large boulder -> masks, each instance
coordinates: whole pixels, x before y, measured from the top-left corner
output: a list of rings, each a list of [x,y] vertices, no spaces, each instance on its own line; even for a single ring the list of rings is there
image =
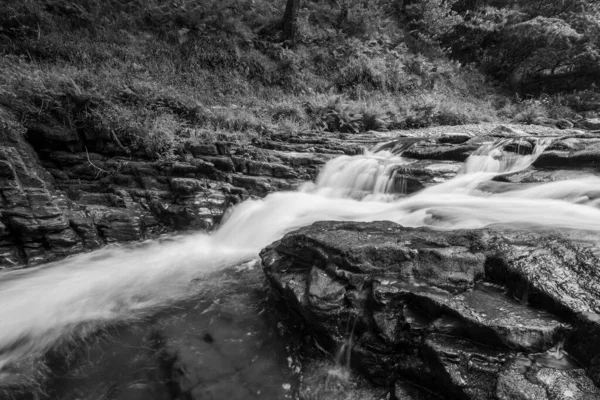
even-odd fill
[[[560,393],[572,393],[578,399],[600,398],[600,392],[586,373],[593,377],[600,349],[595,343],[599,333],[597,313],[600,309],[600,273],[596,266],[599,260],[592,250],[556,236],[514,231],[471,230],[454,232],[407,228],[388,222],[358,223],[322,222],[290,233],[261,252],[264,271],[275,295],[303,324],[318,345],[335,352],[350,347],[350,364],[375,384],[392,390],[400,378],[423,386],[447,399],[561,398]],[[539,391],[546,397],[534,397]]]

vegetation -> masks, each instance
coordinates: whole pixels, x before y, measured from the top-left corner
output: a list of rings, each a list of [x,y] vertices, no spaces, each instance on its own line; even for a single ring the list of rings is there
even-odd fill
[[[311,130],[351,133],[366,131],[471,123],[514,118],[533,109],[540,109],[529,114],[556,118],[594,110],[600,99],[589,81],[598,75],[598,11],[591,1],[554,0],[547,2],[458,0],[302,0],[60,0],[27,0],[0,3],[0,104],[14,111],[27,127],[40,123],[108,135],[130,152],[151,157],[175,157],[187,140],[229,138],[245,142],[270,131],[292,132]],[[531,87],[536,94],[551,93],[543,101],[524,99]],[[564,81],[574,86],[552,91],[546,89],[552,82]],[[291,27],[285,17],[293,19]]]
[[[452,33],[445,36],[445,42],[453,48],[453,56],[463,61],[475,62],[486,72],[499,80],[508,84],[515,90],[522,94],[554,93],[585,89],[600,78],[600,3],[596,0],[555,0],[533,1],[475,1],[469,6],[465,5],[462,9],[464,17],[461,23],[456,25]]]

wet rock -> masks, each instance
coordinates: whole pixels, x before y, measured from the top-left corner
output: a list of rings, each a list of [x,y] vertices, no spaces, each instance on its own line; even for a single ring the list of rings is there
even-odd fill
[[[273,151],[271,153],[280,159],[287,164],[293,167],[302,166],[313,166],[324,165],[328,161],[333,158],[337,156],[337,154],[326,154],[320,153],[312,154],[308,153],[290,152]]]
[[[414,193],[421,190],[426,187],[443,182],[455,176],[462,166],[461,163],[450,161],[442,161],[421,160],[408,164],[398,166],[393,173],[391,183],[388,189],[388,193],[407,194]]]
[[[171,178],[171,186],[175,194],[184,196],[193,194],[203,189],[203,185],[201,181],[191,178]]]
[[[425,341],[423,351],[423,357],[430,366],[432,374],[439,379],[443,385],[447,388],[446,397],[456,399],[493,399],[494,390],[497,376],[506,360],[506,353],[494,348],[488,347],[460,338],[438,334],[431,334]]]
[[[234,174],[232,177],[232,183],[233,185],[247,189],[249,193],[260,196],[264,196],[269,192],[273,191],[273,187],[270,182],[266,178],[260,177],[254,177]]]
[[[525,136],[526,134],[524,130],[504,125],[500,125],[496,127],[489,133],[492,135],[499,137],[514,137]]]
[[[551,127],[556,127],[558,122],[556,119],[549,118],[545,117],[538,117],[533,119],[532,123],[537,125],[541,125]]]
[[[578,123],[579,126],[585,129],[592,130],[600,130],[600,118],[588,118]]]
[[[140,217],[132,214],[126,210],[112,208],[99,206],[91,206],[87,209],[102,238],[108,243],[134,241],[142,239],[144,234]]]
[[[493,191],[499,193],[503,191],[525,189],[528,185],[526,184],[553,182],[581,178],[595,174],[595,169],[589,168],[587,169],[571,169],[567,170],[557,169],[530,169],[510,174],[501,175],[493,178],[493,182],[487,182],[477,187],[481,190]],[[495,185],[495,182],[503,182],[510,183],[510,185],[502,186]]]
[[[493,238],[489,251],[486,267],[486,276],[490,279],[506,285],[513,296],[556,312],[580,313],[600,311],[600,271],[593,266],[598,262],[598,256],[590,249],[564,238],[543,236],[526,232],[508,232]]]
[[[215,144],[196,143],[192,143],[189,148],[190,152],[195,156],[215,156],[220,155]]]
[[[554,382],[573,380],[572,385],[590,388],[592,396],[600,396],[600,392],[583,373],[568,372],[567,377],[555,372],[557,363],[542,361],[553,354],[568,357],[560,348],[563,341],[575,354],[588,353],[579,359],[591,372],[600,348],[591,344],[600,332],[594,323],[586,325],[581,322],[580,315],[597,309],[600,296],[596,266],[600,259],[584,246],[553,236],[514,231],[464,231],[442,232],[425,229],[404,228],[389,222],[359,223],[322,222],[291,233],[261,252],[264,270],[275,295],[302,320],[313,336],[333,354],[351,341],[350,364],[374,383],[385,386],[401,377],[420,385],[437,382],[434,391],[445,398],[464,399],[525,398],[538,390],[525,382],[530,378],[527,371],[520,371],[521,384],[506,385],[504,372],[510,369],[511,361],[523,354],[550,370],[542,373]],[[550,393],[552,384],[543,387]],[[591,345],[577,347],[582,342]]]
[[[247,161],[247,170],[249,175],[258,176],[273,176],[273,168],[271,164],[266,162],[252,161]]]
[[[227,172],[232,172],[235,170],[235,166],[233,162],[230,157],[216,156],[208,156],[203,158],[203,160],[212,163],[214,167],[222,171]],[[199,161],[201,160],[196,160]]]
[[[461,144],[466,142],[472,139],[473,135],[467,133],[457,132],[447,132],[441,136],[437,139],[438,143],[445,144]]]
[[[325,272],[317,268],[313,268],[310,273],[308,279],[308,300],[312,307],[325,311],[342,307],[344,299],[345,290],[344,286],[330,278]]]
[[[571,120],[563,119],[559,119],[556,124],[556,126],[560,129],[572,129],[574,126],[573,122],[569,121]]]
[[[596,139],[568,139],[559,141],[547,151],[541,154],[539,158],[535,161],[534,166],[539,167],[585,168],[591,168],[598,167],[600,158],[600,141]]]
[[[219,154],[219,155],[226,156],[231,156],[232,151],[232,147],[235,147],[235,144],[230,142],[226,142],[220,141],[221,142],[216,142],[215,145]]]
[[[433,146],[425,142],[420,142],[420,143],[412,147],[404,152],[403,155],[407,157],[422,160],[424,159],[429,160],[442,160],[463,161],[467,159],[469,155],[480,146],[476,144],[469,144],[469,142],[459,145],[448,144],[442,145],[437,145]]]
[[[522,358],[518,358],[506,364],[498,379],[495,396],[500,400],[527,400],[531,399],[540,400],[563,399],[586,400],[598,399],[598,388],[593,385],[582,369],[570,369],[564,370],[545,367]]]

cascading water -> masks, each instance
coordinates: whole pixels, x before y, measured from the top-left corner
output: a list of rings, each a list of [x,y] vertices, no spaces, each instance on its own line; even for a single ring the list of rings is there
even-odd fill
[[[367,152],[361,156],[342,156],[330,161],[316,179],[315,187],[321,195],[344,197],[350,197],[356,199],[371,199],[382,198],[382,195],[398,192],[396,182],[397,167],[411,163],[402,157],[387,150],[376,152]]]
[[[483,145],[477,150],[466,160],[461,173],[469,174],[478,172],[501,173],[508,173],[522,170],[530,166],[539,156],[552,142],[552,138],[544,138],[539,140],[536,144],[531,155],[524,156],[514,153],[503,151],[504,147],[511,143],[512,139],[506,138]]]
[[[1,273],[0,278],[0,380],[3,369],[22,359],[39,356],[57,344],[106,324],[134,320],[181,299],[194,295],[203,287],[197,281],[209,272],[255,258],[260,250],[290,230],[322,220],[370,221],[389,220],[407,226],[431,226],[448,229],[465,228],[480,228],[496,224],[526,224],[533,228],[564,228],[600,231],[600,210],[596,208],[600,195],[600,178],[594,176],[575,180],[542,184],[495,193],[491,190],[481,190],[480,185],[497,175],[521,170],[532,164],[548,143],[540,141],[530,156],[507,155],[501,151],[502,143],[486,145],[467,161],[461,174],[450,180],[401,199],[378,201],[374,197],[357,196],[356,192],[385,192],[385,179],[393,179],[388,170],[407,161],[387,150],[355,157],[340,157],[327,164],[315,184],[298,192],[274,193],[261,200],[246,201],[233,209],[226,217],[222,226],[212,234],[198,234],[126,247],[114,247],[74,257],[40,267]]]

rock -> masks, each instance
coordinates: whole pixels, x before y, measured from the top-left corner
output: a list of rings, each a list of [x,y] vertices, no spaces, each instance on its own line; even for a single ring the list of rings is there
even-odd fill
[[[499,125],[492,130],[490,134],[494,136],[503,137],[513,137],[526,136],[527,134],[523,130],[516,128],[511,127],[504,125]]]
[[[414,193],[426,187],[443,182],[455,176],[462,166],[461,163],[450,161],[441,161],[419,160],[409,164],[400,165],[395,169],[394,178],[388,189],[389,193],[406,194]]]
[[[587,396],[600,396],[600,392],[575,362],[550,361],[566,357],[559,348],[564,341],[584,366],[593,367],[595,360],[600,359],[600,346],[593,344],[600,333],[596,323],[582,322],[581,315],[600,311],[600,274],[595,267],[600,260],[586,247],[555,236],[515,231],[461,231],[443,232],[426,229],[404,228],[389,222],[358,223],[323,222],[290,233],[261,252],[264,270],[275,297],[302,320],[308,332],[333,353],[352,338],[351,365],[375,384],[386,386],[400,378],[425,386],[434,381],[436,386],[430,388],[440,395],[468,399],[527,398],[531,393],[560,391],[572,385]],[[511,375],[511,363],[524,354],[532,360],[534,365],[554,365],[541,373],[545,383],[527,383],[530,369]],[[570,371],[556,372],[556,365],[567,365]]]
[[[273,151],[271,153],[280,159],[287,164],[293,167],[302,166],[311,166],[324,165],[328,161],[333,158],[337,156],[337,154],[327,154],[323,153],[313,154],[306,153],[292,152]]]
[[[234,143],[226,142],[221,142],[216,142],[215,145],[218,151],[219,155],[224,156],[231,156],[231,148],[234,147]]]
[[[80,139],[75,130],[62,126],[55,126],[47,124],[33,123],[28,126],[28,131],[27,135],[29,142],[33,143],[36,147],[43,147],[55,149],[59,146],[59,148],[70,149],[76,149]]]
[[[420,142],[409,149],[403,152],[403,156],[420,160],[442,160],[463,161],[467,159],[469,155],[479,147],[479,144],[470,142],[470,140],[462,144],[458,145],[447,144],[434,146],[426,142]]]
[[[474,136],[472,134],[457,132],[448,132],[445,133],[437,139],[438,143],[443,144],[461,144],[466,142]]]
[[[447,398],[460,399],[493,399],[496,384],[497,376],[506,360],[507,354],[500,350],[478,344],[474,342],[455,337],[433,333],[426,338],[423,350],[423,357],[426,363],[430,365],[432,376],[436,378],[437,382],[447,388],[444,394]]]
[[[578,125],[582,128],[590,130],[600,130],[600,118],[589,118],[579,122]]]
[[[556,122],[556,126],[560,129],[571,129],[574,127],[574,123],[567,119],[561,119]]]
[[[209,144],[196,142],[191,144],[190,145],[189,149],[192,154],[197,157],[202,156],[215,156],[219,155],[216,144]]]
[[[234,174],[232,177],[232,184],[246,189],[252,194],[263,196],[269,192],[273,190],[273,187],[267,179],[262,177],[256,177],[246,176]]]
[[[581,178],[592,175],[595,171],[595,169],[590,168],[586,169],[577,169],[563,170],[559,169],[553,170],[546,170],[530,169],[510,174],[503,175],[493,178],[493,181],[511,183],[511,185],[507,185],[504,190],[493,182],[486,182],[479,186],[478,189],[485,190],[487,185],[491,186],[491,189],[497,193],[507,190],[520,188],[521,189],[525,188],[527,184],[536,183],[542,183],[569,180]]]
[[[109,243],[141,240],[144,236],[143,228],[141,224],[141,220],[139,216],[127,210],[98,206],[89,206],[88,211],[102,238]]]
[[[544,367],[525,358],[517,358],[507,363],[499,377],[496,388],[496,398],[500,400],[527,400],[531,399],[540,400],[562,399],[589,400],[598,398],[598,388],[593,385],[582,369],[571,369],[565,370]]]
[[[43,176],[38,173],[37,169],[26,163],[27,159],[22,157],[22,154],[15,147],[10,147],[0,146],[0,161],[4,170],[3,174],[6,179],[16,181],[22,186],[40,188],[44,188],[47,186],[44,181]]]
[[[551,118],[543,117],[538,117],[533,119],[532,123],[536,125],[539,125],[551,127],[556,127],[558,122],[557,120]]]
[[[235,170],[235,166],[233,162],[230,157],[216,156],[207,156],[202,159],[213,164],[215,168],[225,172],[232,172]]]
[[[249,161],[245,164],[247,165],[247,170],[249,175],[258,176],[273,176],[273,166],[269,163],[265,162],[253,161]]]
[[[184,196],[178,197],[175,204],[157,199],[150,202],[149,206],[155,216],[164,224],[179,230],[211,230],[220,220],[222,215],[230,205],[236,203],[235,195],[228,195],[224,193],[226,189],[219,188],[215,189],[204,189],[196,195],[190,194]]]
[[[550,167],[575,168],[583,168],[598,167],[600,160],[600,140],[596,139],[577,139],[576,138],[557,141],[550,149],[541,154],[535,162],[533,166],[540,167]]]
[[[193,194],[203,189],[205,187],[200,180],[189,178],[171,178],[171,186],[175,194],[184,196]]]

